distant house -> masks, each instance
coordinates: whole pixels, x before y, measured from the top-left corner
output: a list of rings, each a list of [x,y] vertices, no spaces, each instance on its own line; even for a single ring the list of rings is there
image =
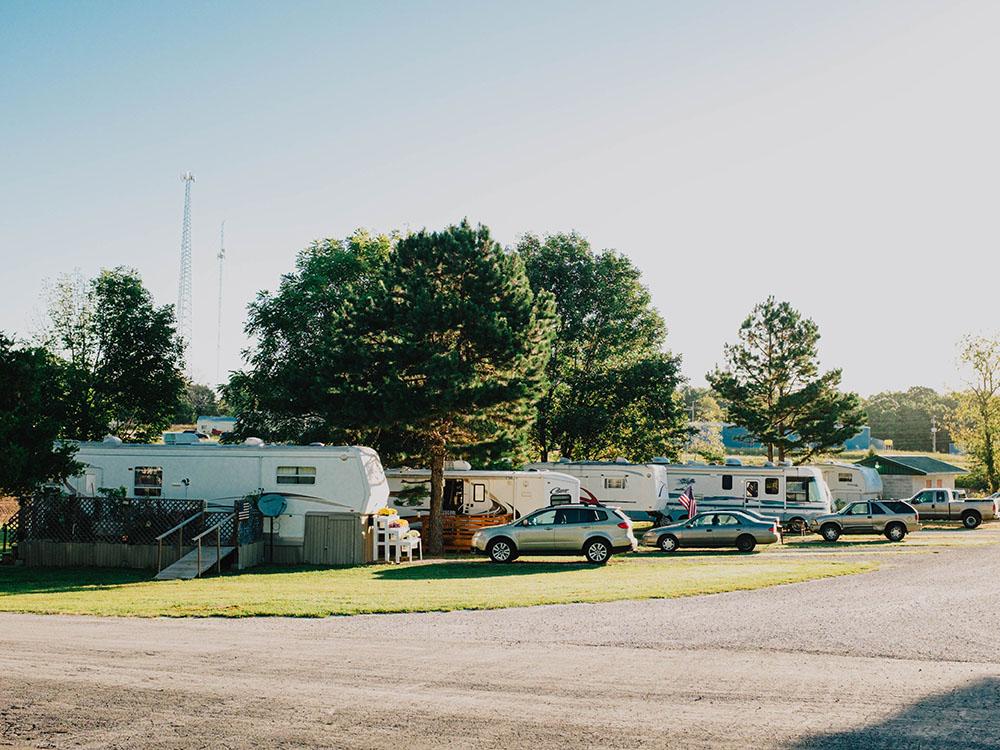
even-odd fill
[[[878,455],[859,460],[858,465],[874,468],[881,475],[883,486],[883,496],[887,499],[903,499],[911,497],[920,490],[932,487],[955,488],[955,477],[968,472],[960,467],[931,457],[898,455],[891,456]]]
[[[234,417],[217,415],[207,416],[203,415],[197,417],[196,426],[197,432],[211,436],[218,436],[232,432],[235,428],[237,419]]]

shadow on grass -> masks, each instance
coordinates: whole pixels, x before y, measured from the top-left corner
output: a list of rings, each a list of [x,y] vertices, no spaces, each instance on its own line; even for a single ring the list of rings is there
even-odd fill
[[[86,589],[91,590],[107,590],[121,586],[151,580],[155,573],[151,571],[113,568],[32,568],[21,566],[2,566],[0,570],[0,600],[5,596],[24,594],[70,592]]]
[[[512,563],[500,564],[485,562],[452,562],[445,564],[424,564],[393,566],[381,566],[374,570],[374,578],[388,580],[439,580],[485,578],[495,578],[565,572],[576,570],[595,570],[601,567],[578,561],[553,560],[539,561],[518,560]]]

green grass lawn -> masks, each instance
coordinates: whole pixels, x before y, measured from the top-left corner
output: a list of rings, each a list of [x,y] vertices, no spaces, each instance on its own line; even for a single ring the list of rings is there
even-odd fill
[[[756,588],[869,571],[878,567],[874,562],[819,559],[791,559],[763,554],[743,556],[724,552],[691,553],[667,557],[656,553],[614,558],[606,567],[592,567],[574,558],[523,559],[511,565],[495,565],[483,560],[458,560],[406,565],[384,565],[328,569],[306,568],[259,568],[237,575],[225,575],[190,581],[154,582],[148,572],[112,569],[45,569],[18,567],[0,567],[0,611],[125,616],[240,616],[269,615],[318,617],[330,615],[499,608],[546,604],[678,597]]]

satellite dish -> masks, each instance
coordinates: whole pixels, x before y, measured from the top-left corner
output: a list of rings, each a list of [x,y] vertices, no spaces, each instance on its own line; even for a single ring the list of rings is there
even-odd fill
[[[272,518],[282,515],[287,507],[287,500],[285,496],[278,494],[264,494],[258,499],[257,504],[258,509],[263,516]]]

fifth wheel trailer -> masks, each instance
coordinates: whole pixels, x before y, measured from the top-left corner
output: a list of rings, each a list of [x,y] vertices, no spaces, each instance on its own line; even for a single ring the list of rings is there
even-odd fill
[[[657,523],[685,518],[687,514],[678,498],[690,486],[699,509],[739,508],[778,518],[783,524],[800,527],[813,516],[830,512],[830,492],[819,470],[808,467],[743,465],[735,460],[723,465],[687,464],[671,464],[664,460],[655,460],[648,464],[632,464],[624,462],[577,462],[569,461],[529,464],[526,468],[550,469],[576,476],[581,481],[581,495],[584,501],[591,500],[619,507],[636,520],[650,519]]]
[[[580,502],[580,480],[565,473],[550,471],[505,471],[471,469],[466,462],[454,462],[444,473],[443,511],[460,515],[513,515],[515,519],[539,508],[554,504]],[[389,505],[397,509],[401,517],[412,517],[429,511],[431,471],[424,469],[396,468],[386,470],[390,491]]]
[[[253,439],[244,444],[227,445],[205,442],[176,443],[184,434],[166,434],[172,444],[127,444],[113,438],[101,442],[81,442],[75,459],[85,465],[81,474],[66,481],[69,488],[77,494],[94,497],[103,488],[124,488],[127,497],[139,499],[198,499],[206,501],[209,508],[232,508],[234,501],[255,493],[281,494],[288,500],[285,512],[274,519],[275,543],[281,545],[302,545],[307,512],[372,514],[387,504],[389,488],[378,454],[372,448],[353,446],[305,446],[265,445]]]

